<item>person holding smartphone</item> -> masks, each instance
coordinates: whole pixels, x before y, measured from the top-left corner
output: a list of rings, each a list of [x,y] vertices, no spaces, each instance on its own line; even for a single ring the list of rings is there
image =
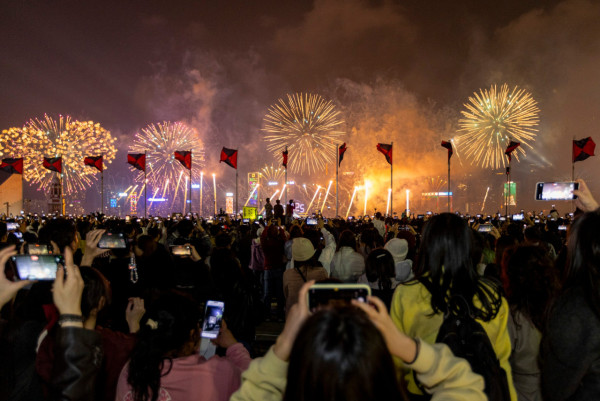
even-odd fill
[[[199,307],[192,299],[173,292],[162,295],[147,311],[147,318],[138,333],[138,340],[127,365],[122,370],[117,387],[116,401],[138,399],[150,400],[151,395],[158,395],[157,399],[226,401],[241,385],[241,374],[249,365],[251,358],[245,347],[235,339],[223,321],[219,334],[212,342],[216,345],[227,349],[225,357],[213,356],[209,360],[199,355],[201,332],[200,327],[201,313]]]

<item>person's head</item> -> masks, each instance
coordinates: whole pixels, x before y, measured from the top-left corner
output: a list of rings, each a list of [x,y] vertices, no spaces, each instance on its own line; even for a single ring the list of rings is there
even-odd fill
[[[266,203],[270,203],[270,198],[266,198],[265,202],[266,200]]]
[[[192,221],[187,219],[183,219],[177,223],[177,231],[180,237],[184,238],[188,238],[190,237],[194,227]]]
[[[315,253],[315,248],[310,240],[306,238],[301,237],[299,238],[294,238],[292,244],[292,258],[294,261],[295,266],[304,265],[308,263],[313,257]]]
[[[78,241],[76,228],[72,220],[64,218],[53,218],[40,230],[39,239],[40,243],[48,244],[52,241],[57,245],[61,253],[64,253],[64,249],[68,246],[74,251],[78,248]]]
[[[559,290],[560,284],[558,273],[550,256],[541,248],[537,246],[524,246],[515,248],[509,258],[502,276],[506,296],[510,306],[518,310],[530,319],[539,330],[543,332],[545,321],[553,299]]]
[[[290,227],[289,234],[289,238],[292,239],[296,238],[301,237],[303,236],[303,232],[301,227],[298,225],[293,225]]]
[[[600,237],[598,234],[598,227],[600,227],[600,209],[595,211],[586,213],[576,219],[572,226],[570,236],[568,243],[568,256],[569,262],[565,274],[565,288],[582,287],[585,292],[585,296],[591,307],[595,310],[596,314],[600,317]]]
[[[81,306],[82,315],[86,320],[92,315],[97,316],[99,312],[109,304],[111,299],[110,286],[108,280],[97,270],[91,267],[85,266],[80,266],[80,272],[84,283],[84,287],[82,295]]]
[[[292,199],[290,199],[288,203],[291,205],[294,205],[294,200]]]
[[[447,300],[456,295],[460,295],[469,302],[471,311],[476,316],[487,322],[496,316],[501,304],[499,284],[479,277],[473,265],[474,249],[473,231],[469,228],[466,221],[453,213],[442,213],[431,218],[424,227],[418,264],[416,272],[416,278],[423,278],[429,282],[428,289],[432,295],[431,304],[434,313],[446,312],[449,306]],[[476,294],[481,303],[481,307],[477,307],[471,303]]]
[[[382,216],[381,212],[376,212],[375,215],[375,219],[380,220],[382,220]]]
[[[343,247],[349,247],[356,251],[357,251],[357,242],[355,234],[352,231],[348,230],[344,230],[340,235],[339,241],[338,243],[337,250],[339,250]]]
[[[403,239],[396,238],[392,238],[384,245],[384,249],[386,249],[392,255],[394,260],[396,263],[405,260],[409,249],[407,240]]]
[[[287,401],[340,400],[354,401],[363,400],[400,400],[404,398],[397,379],[393,361],[381,334],[369,320],[364,313],[356,308],[333,308],[321,310],[309,317],[300,330],[294,343],[290,356],[287,378],[287,383],[283,399]]]
[[[395,277],[395,263],[392,255],[387,249],[375,249],[367,257],[365,265],[365,271],[368,282],[379,282],[379,288],[382,290],[391,290],[392,286],[391,278]]]
[[[220,232],[215,238],[215,247],[218,248],[229,248],[231,247],[232,239],[230,235],[228,233],[224,232]]]
[[[151,305],[147,309],[145,318],[137,335],[137,342],[132,352],[128,372],[128,382],[132,388],[134,401],[157,400],[159,393],[162,370],[170,371],[170,366],[173,358],[189,355],[197,350],[200,338],[199,322],[201,317],[200,309],[194,301],[178,293],[171,292],[162,295]]]
[[[280,199],[277,199],[276,202],[277,205],[281,204],[280,203]]]
[[[0,221],[0,242],[6,242],[7,236],[7,226],[6,222],[2,221],[1,223]]]

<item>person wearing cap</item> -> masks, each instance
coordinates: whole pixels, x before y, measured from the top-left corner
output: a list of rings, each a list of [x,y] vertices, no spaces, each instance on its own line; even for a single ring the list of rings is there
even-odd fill
[[[406,239],[392,238],[385,244],[384,249],[390,252],[394,259],[396,276],[394,277],[398,283],[409,281],[413,278],[412,265],[412,260],[406,259],[409,249],[408,243]]]
[[[301,237],[293,239],[292,248],[292,257],[294,261],[294,268],[286,270],[283,276],[284,295],[286,299],[286,317],[291,308],[298,300],[298,295],[301,288],[305,282],[312,280],[318,281],[329,278],[327,272],[318,261],[315,257],[316,251],[311,241],[306,238]]]

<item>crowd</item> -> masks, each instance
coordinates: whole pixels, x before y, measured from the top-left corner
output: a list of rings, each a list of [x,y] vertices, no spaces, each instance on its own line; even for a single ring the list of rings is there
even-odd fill
[[[70,217],[32,215],[0,220],[0,308],[0,400],[320,400],[404,399],[409,400],[483,400],[490,396],[490,382],[437,338],[446,317],[459,307],[481,325],[500,366],[510,400],[600,400],[600,209],[585,183],[581,181],[574,215],[524,213],[520,216],[475,216],[447,213],[391,218],[376,214],[355,219],[293,218],[293,203],[266,208],[268,216],[248,223],[225,215],[207,221],[194,215],[125,220],[101,215]],[[368,303],[358,302],[311,311],[305,299],[314,283],[362,283],[372,290]],[[31,281],[19,276],[15,255],[39,252],[58,255],[55,279]],[[208,299],[225,302],[223,323],[214,343],[216,354],[207,358],[201,349],[204,307]],[[284,329],[267,353],[256,347],[256,327],[263,321],[280,321]],[[103,243],[108,233],[123,240],[123,246]]]

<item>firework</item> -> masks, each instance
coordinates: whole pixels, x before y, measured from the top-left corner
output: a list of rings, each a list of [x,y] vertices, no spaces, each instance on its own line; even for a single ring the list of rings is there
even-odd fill
[[[115,157],[116,151],[114,144],[115,140],[108,131],[93,121],[76,121],[67,116],[55,120],[46,114],[43,119],[31,119],[23,128],[11,128],[7,130],[3,130],[0,139],[0,157],[23,157],[25,165],[24,174],[24,179],[38,185],[42,189],[47,189],[56,173],[42,167],[43,157],[62,157],[63,174],[62,172],[63,191],[67,194],[75,193],[88,188],[96,177],[96,170],[84,167],[83,159],[87,156],[103,156],[104,165],[111,163]]]
[[[528,141],[534,141],[539,121],[539,109],[531,94],[515,86],[511,91],[505,83],[498,91],[495,84],[489,90],[484,89],[474,93],[465,106],[466,110],[461,111],[464,118],[459,120],[459,131],[460,135],[455,138],[456,143],[461,147],[466,157],[471,160],[473,164],[486,168],[497,169],[506,166],[506,159],[504,152],[510,140],[516,141],[522,144],[513,155],[518,159],[526,154],[525,147],[532,148]]]
[[[326,165],[334,163],[336,159],[336,146],[344,134],[339,128],[343,121],[339,119],[339,112],[335,110],[334,104],[318,95],[297,93],[293,95],[287,95],[287,101],[281,99],[275,104],[270,107],[264,119],[264,126],[262,130],[265,134],[264,139],[267,143],[267,150],[273,153],[277,160],[280,156],[287,146],[290,160],[289,167],[292,172],[305,173],[309,174],[324,170]]]
[[[279,184],[284,178],[285,174],[285,169],[282,167],[276,167],[272,165],[267,165],[262,168],[260,172],[261,176],[261,181],[262,185],[268,185],[269,182],[275,182]]]
[[[162,188],[162,193],[173,190],[176,194],[179,187],[183,187],[186,183],[182,181],[182,176],[188,177],[189,172],[174,156],[174,151],[192,151],[192,175],[193,181],[198,181],[201,176],[201,170],[204,160],[204,150],[203,143],[196,130],[180,122],[165,122],[149,125],[136,134],[133,144],[129,146],[129,153],[147,153],[146,161],[148,168],[147,178],[150,186]],[[144,173],[130,166],[130,170],[138,173],[138,180],[143,181]]]

